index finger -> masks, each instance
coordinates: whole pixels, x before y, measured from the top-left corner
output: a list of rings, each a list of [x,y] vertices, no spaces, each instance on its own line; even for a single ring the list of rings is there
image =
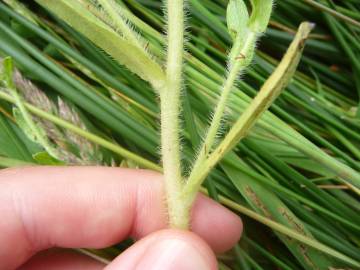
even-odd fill
[[[55,246],[74,248],[84,247],[91,248],[102,248],[116,243],[129,236],[138,238],[165,227],[167,222],[163,191],[162,176],[156,173],[148,171],[98,167],[33,167],[29,168],[4,170],[0,172],[0,229],[1,233],[0,238],[0,260],[2,264],[0,269],[11,269],[16,267],[37,251]],[[215,251],[220,252],[230,248],[240,237],[242,226],[238,217],[220,205],[200,195],[193,210],[192,230],[205,239]]]

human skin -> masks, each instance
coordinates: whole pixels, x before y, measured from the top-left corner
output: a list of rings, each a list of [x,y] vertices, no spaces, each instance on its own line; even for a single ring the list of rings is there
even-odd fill
[[[198,196],[192,212],[191,226],[192,232],[166,229],[167,220],[163,189],[162,175],[150,171],[100,167],[29,167],[0,170],[0,270],[9,270],[14,269],[29,270],[34,269],[39,270],[82,269],[95,270],[166,269],[179,270],[184,269],[213,270],[217,269],[215,254],[228,250],[239,240],[242,230],[241,220],[234,214],[219,204],[202,195]],[[139,240],[115,259],[112,263],[106,266],[90,258],[72,251],[58,248],[103,248],[114,244],[129,237]]]

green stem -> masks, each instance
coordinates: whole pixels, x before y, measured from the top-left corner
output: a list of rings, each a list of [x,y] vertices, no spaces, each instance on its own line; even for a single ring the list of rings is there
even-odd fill
[[[197,158],[193,166],[193,168],[189,178],[192,178],[192,174],[197,171],[199,167],[204,161],[210,152],[213,146],[217,135],[219,131],[226,107],[229,96],[240,73],[243,69],[247,67],[249,61],[245,58],[250,57],[250,51],[253,51],[254,49],[257,37],[256,33],[250,31],[245,41],[242,50],[237,54],[243,57],[236,60],[235,64],[231,66],[228,76],[223,86],[221,93],[220,99],[217,106],[210,126]]]
[[[186,205],[191,206],[196,197],[196,193],[205,178],[211,170],[225,155],[230,150],[247,134],[261,116],[273,102],[276,98],[287,85],[292,77],[300,60],[305,41],[313,27],[313,24],[307,23],[303,23],[299,28],[297,35],[280,63],[273,73],[264,84],[257,95],[228,133],[224,139],[210,155],[207,159],[202,162],[191,174],[182,193],[182,199]]]
[[[354,265],[358,265],[353,260],[321,243],[297,232],[293,229],[287,227],[279,223],[273,221],[227,198],[220,196],[219,201],[226,206],[243,214],[248,216],[253,219],[256,220],[270,228],[310,246],[337,258],[343,259],[344,261]],[[144,168],[151,169],[160,172],[162,171],[161,167],[154,163],[136,155],[117,145],[102,138],[81,129],[53,115],[43,111],[29,104],[24,103],[25,107],[32,113],[59,126],[70,130],[77,134],[114,152],[124,157],[132,160]],[[9,102],[16,103],[13,97],[5,93],[0,91],[0,98]],[[14,164],[14,162],[10,160],[4,160],[4,164]],[[206,189],[201,188],[201,193],[207,194]]]
[[[162,158],[164,172],[166,195],[169,218],[169,226],[173,228],[188,229],[190,216],[189,211],[183,207],[182,202],[178,200],[183,186],[183,182],[181,170],[180,141],[179,137],[180,131],[179,115],[180,111],[180,95],[182,84],[182,71],[184,48],[184,5],[183,0],[172,0],[167,2],[168,30],[167,29],[168,46],[165,88],[159,89],[161,101],[161,136]]]

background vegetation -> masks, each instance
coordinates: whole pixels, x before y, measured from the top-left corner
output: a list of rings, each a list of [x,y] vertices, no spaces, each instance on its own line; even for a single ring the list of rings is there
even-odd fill
[[[291,41],[298,25],[305,20],[315,22],[316,28],[307,44],[300,66],[289,87],[261,119],[252,131],[213,171],[204,186],[209,195],[239,213],[245,222],[245,234],[240,243],[230,253],[218,257],[223,269],[359,269],[360,263],[360,184],[360,3],[356,0],[333,1],[283,0],[277,2],[269,29],[262,39],[254,61],[233,93],[227,115],[230,124],[238,117],[271,73]],[[67,25],[31,1],[4,0],[0,4],[0,54],[2,58],[11,56],[17,71],[11,75],[3,67],[0,97],[0,167],[7,167],[29,164],[64,165],[69,164],[139,167],[161,171],[159,165],[158,98],[149,85],[118,64],[105,53]],[[197,149],[220,89],[226,68],[225,57],[231,42],[226,26],[226,0],[189,0],[188,35],[185,84],[187,89],[183,92],[184,162],[190,163],[190,158]],[[147,45],[150,51],[162,59],[164,41],[161,34],[164,27],[161,1],[153,0],[117,0],[132,15],[136,29],[150,41]],[[91,252],[109,260],[128,245],[130,241],[109,249]],[[40,134],[34,137],[34,131],[21,114],[16,97],[18,96]],[[14,83],[16,95],[9,90],[9,81]]]

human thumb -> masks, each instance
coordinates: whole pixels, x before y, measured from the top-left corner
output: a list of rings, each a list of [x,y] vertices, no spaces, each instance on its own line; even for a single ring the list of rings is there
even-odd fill
[[[109,265],[104,270],[179,270],[217,270],[217,264],[215,256],[208,245],[198,236],[190,232],[175,230],[163,230],[151,234],[145,238],[137,242],[117,258]]]

